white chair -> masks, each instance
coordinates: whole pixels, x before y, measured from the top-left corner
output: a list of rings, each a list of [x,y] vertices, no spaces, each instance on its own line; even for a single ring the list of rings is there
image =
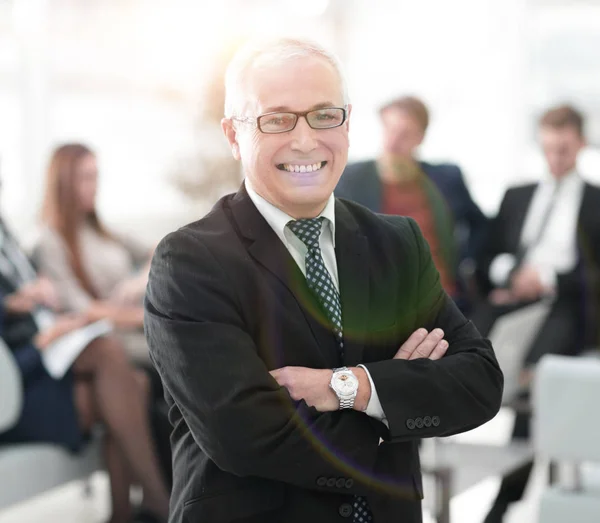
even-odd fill
[[[600,418],[598,406],[600,395],[600,359],[587,357],[577,358],[550,355],[542,358],[537,369],[533,387],[534,416],[533,421],[533,433],[536,456],[558,464],[559,476],[557,483],[546,488],[542,495],[539,513],[539,523],[598,523],[600,519]],[[565,478],[565,471],[571,473]]]
[[[98,438],[94,438],[81,453],[75,455],[56,445],[44,444],[0,444],[0,510],[8,506],[22,501],[68,482],[89,477],[94,472],[103,468],[101,449]],[[21,376],[12,354],[0,338],[0,432],[6,431],[17,421],[21,411],[23,394]]]
[[[0,433],[4,432],[14,425],[18,419],[22,406],[23,391],[22,390],[22,382],[19,370],[10,351],[6,346],[4,342],[0,338]]]

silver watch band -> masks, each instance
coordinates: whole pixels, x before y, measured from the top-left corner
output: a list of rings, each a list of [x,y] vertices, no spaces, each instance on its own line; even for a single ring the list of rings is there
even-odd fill
[[[341,398],[338,396],[340,403],[339,408],[340,410],[345,409],[351,409],[354,407],[355,397],[347,398]]]

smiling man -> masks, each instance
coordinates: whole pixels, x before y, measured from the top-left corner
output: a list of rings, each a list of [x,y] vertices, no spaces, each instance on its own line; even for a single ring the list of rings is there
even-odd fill
[[[171,502],[171,522],[250,523],[350,522],[420,523],[422,491],[417,442],[420,438],[448,435],[473,428],[492,418],[499,408],[503,381],[493,351],[443,291],[426,242],[413,220],[377,215],[356,204],[334,198],[333,191],[347,163],[350,104],[338,60],[321,46],[305,41],[282,39],[246,45],[235,57],[227,72],[225,117],[221,123],[234,157],[242,163],[245,180],[237,194],[222,198],[208,216],[165,237],[154,254],[146,301],[146,330],[152,358],[164,382],[173,428],[174,487]]]

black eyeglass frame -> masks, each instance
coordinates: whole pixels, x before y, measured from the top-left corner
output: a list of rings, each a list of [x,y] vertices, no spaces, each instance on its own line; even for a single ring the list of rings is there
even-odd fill
[[[262,114],[256,117],[240,117],[234,116],[230,118],[233,120],[256,125],[260,132],[267,134],[280,134],[294,130],[300,117],[304,117],[310,128],[317,130],[324,130],[336,128],[342,126],[346,121],[348,112],[347,111],[347,106],[343,107],[324,107],[317,109],[312,109],[308,111],[301,112],[283,111],[276,111]],[[308,114],[325,110],[330,110],[332,109],[341,110],[343,115],[341,122],[331,126],[325,127],[315,127],[312,125],[307,117]],[[295,120],[291,128],[279,131],[265,131],[263,130],[260,122],[262,118],[278,114],[287,115],[291,115],[295,116]]]

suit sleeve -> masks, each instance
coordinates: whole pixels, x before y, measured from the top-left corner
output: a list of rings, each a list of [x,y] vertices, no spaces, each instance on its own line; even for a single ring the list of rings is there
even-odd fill
[[[468,241],[466,251],[466,257],[475,260],[483,248],[486,240],[489,224],[488,218],[484,214],[473,199],[465,183],[464,177],[459,167],[457,167],[457,178],[460,192],[462,193],[462,197],[465,202],[465,217],[469,230]]]
[[[24,380],[37,372],[41,369],[43,364],[39,350],[32,344],[30,344],[15,348],[10,347],[11,351]],[[6,296],[1,290],[0,292],[0,337],[4,338],[4,323],[6,312],[3,302]]]
[[[256,341],[244,321],[244,313],[225,271],[205,245],[183,230],[169,236],[159,244],[153,258],[145,304],[145,327],[151,355],[168,393],[172,396],[196,442],[210,459],[222,470],[241,476],[256,476],[293,484],[304,488],[330,492],[363,493],[367,480],[361,474],[372,470],[375,465],[382,425],[361,413],[344,411],[321,414],[304,403],[294,404],[286,390],[278,385],[257,353]],[[328,487],[323,484],[324,477],[348,478],[342,487]]]
[[[491,221],[489,227],[489,233],[483,245],[483,248],[477,259],[477,277],[479,285],[486,295],[494,286],[490,279],[490,268],[496,257],[501,254],[509,252],[506,239],[506,232],[508,228],[507,221],[513,192],[510,188],[504,196],[497,214]]]
[[[472,323],[464,317],[441,287],[438,273],[434,266],[428,246],[415,222],[410,220],[419,260],[418,287],[418,296],[416,304],[416,326],[431,330],[438,327],[443,329],[449,345],[445,358],[435,361],[427,359],[410,360],[389,360],[366,364],[377,388],[378,394],[389,424],[389,437],[391,441],[401,441],[407,439],[450,435],[472,429],[484,423],[496,415],[500,407],[503,387],[503,378],[489,341],[482,338]]]

